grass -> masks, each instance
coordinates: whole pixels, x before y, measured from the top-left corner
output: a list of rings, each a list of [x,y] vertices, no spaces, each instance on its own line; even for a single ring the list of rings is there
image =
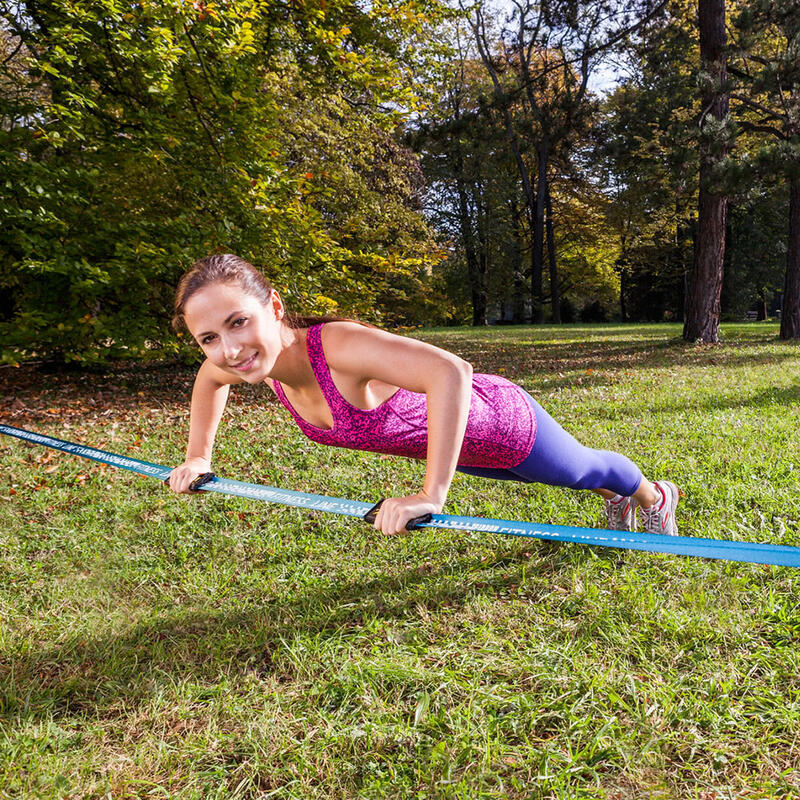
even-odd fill
[[[176,497],[146,478],[3,437],[0,444],[0,792],[2,798],[653,798],[767,798],[800,796],[800,574],[797,570],[431,530],[385,539],[353,520],[215,495]],[[684,345],[675,325],[433,330],[415,334],[470,359],[478,371],[499,372],[521,383],[582,442],[630,454],[651,478],[669,477],[687,494],[678,510],[681,534],[800,545],[800,445],[796,431],[800,398],[800,348],[778,341],[775,325],[725,325],[721,346]],[[192,372],[165,366],[94,374],[42,374],[26,368],[0,370],[0,421],[164,464],[181,460]],[[214,468],[227,477],[364,500],[417,490],[424,464],[323,447],[307,442],[265,389],[237,388],[218,441]],[[456,476],[446,512],[600,526],[601,506],[593,494]]]

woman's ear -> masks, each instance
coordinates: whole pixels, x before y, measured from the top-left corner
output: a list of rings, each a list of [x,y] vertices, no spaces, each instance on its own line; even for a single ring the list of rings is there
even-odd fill
[[[276,320],[279,321],[283,319],[285,315],[285,307],[279,293],[273,287],[270,298]]]

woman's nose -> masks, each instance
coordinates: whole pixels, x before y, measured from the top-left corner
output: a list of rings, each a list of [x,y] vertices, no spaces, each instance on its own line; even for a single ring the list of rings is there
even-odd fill
[[[226,359],[231,360],[235,359],[241,351],[241,347],[235,339],[227,338],[223,340],[223,352]]]

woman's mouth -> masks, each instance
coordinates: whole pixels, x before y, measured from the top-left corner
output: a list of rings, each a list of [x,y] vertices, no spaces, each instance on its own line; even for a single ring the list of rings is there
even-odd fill
[[[254,354],[246,360],[232,366],[235,370],[245,372],[249,370],[253,365],[258,354]]]

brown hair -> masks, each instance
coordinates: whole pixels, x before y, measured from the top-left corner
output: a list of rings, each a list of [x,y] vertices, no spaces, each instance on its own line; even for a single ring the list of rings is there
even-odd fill
[[[219,254],[200,259],[193,264],[190,270],[182,276],[176,289],[172,326],[176,331],[187,330],[184,316],[185,306],[191,296],[204,287],[216,283],[236,284],[247,294],[256,298],[266,307],[269,303],[273,286],[258,269],[244,259],[232,254]],[[285,319],[290,328],[305,328],[318,323],[337,321],[352,321],[370,327],[375,327],[368,323],[337,316],[303,316],[287,312]]]

